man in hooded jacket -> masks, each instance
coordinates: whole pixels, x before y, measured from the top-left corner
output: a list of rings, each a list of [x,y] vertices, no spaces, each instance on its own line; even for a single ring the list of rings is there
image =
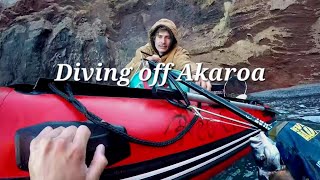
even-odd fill
[[[127,68],[133,67],[133,70],[129,78],[133,77],[133,73],[137,72],[140,66],[142,58],[158,62],[166,63],[174,63],[174,69],[180,70],[184,69],[185,65],[190,64],[191,72],[194,74],[198,66],[193,62],[192,62],[188,51],[179,46],[178,45],[178,39],[177,41],[178,34],[176,25],[172,21],[168,19],[161,19],[155,23],[151,28],[149,32],[149,43],[137,49],[135,56],[131,61],[126,67]],[[209,81],[205,81],[199,78],[196,82],[197,84],[210,91],[211,89],[211,85]],[[193,75],[193,79],[196,77]]]

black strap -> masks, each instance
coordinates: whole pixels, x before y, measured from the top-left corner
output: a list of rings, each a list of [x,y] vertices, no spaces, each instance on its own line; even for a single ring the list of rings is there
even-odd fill
[[[69,102],[73,104],[73,106],[83,114],[84,114],[87,119],[111,132],[112,132],[129,141],[134,143],[148,146],[159,147],[167,146],[176,142],[182,138],[194,125],[197,121],[198,117],[199,116],[195,115],[188,125],[175,137],[171,139],[165,141],[159,142],[152,141],[140,139],[127,134],[114,127],[113,125],[107,122],[102,120],[102,119],[91,112],[87,110],[87,108],[79,101],[74,97],[70,84],[66,83],[64,88],[67,94],[66,94],[58,89],[54,84],[55,83],[49,83],[49,88],[55,93],[63,98]]]
[[[172,73],[169,73],[168,76],[169,82],[171,82],[177,90],[179,92],[179,96],[182,98],[183,102],[181,102],[181,100],[177,98],[178,99],[168,98],[166,96],[166,100],[170,103],[181,108],[186,109],[190,106],[190,102],[187,96],[187,95],[182,89],[178,83],[177,83],[172,75]],[[153,72],[156,65],[156,64],[150,64],[150,68]],[[156,88],[159,88],[155,86],[154,85],[153,90],[154,92]],[[149,62],[149,60],[147,59],[142,59],[144,60]],[[160,80],[160,76],[158,76],[158,81]]]
[[[200,94],[217,103],[221,105],[222,105],[242,118],[248,121],[259,128],[264,131],[267,131],[271,129],[273,127],[272,126],[261,120],[255,117],[236,106],[226,100],[225,99],[218,96],[199,86],[192,82],[189,82],[183,79],[181,82],[190,88],[194,90]],[[147,60],[149,63],[150,68],[155,68],[157,63],[152,61]],[[169,71],[169,75],[170,75],[175,79],[177,79],[179,76]]]

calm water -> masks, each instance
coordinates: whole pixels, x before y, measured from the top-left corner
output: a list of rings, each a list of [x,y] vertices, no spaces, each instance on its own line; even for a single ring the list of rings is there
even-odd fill
[[[251,94],[255,98],[260,100],[265,103],[269,105],[274,109],[280,113],[277,117],[278,120],[290,120],[299,121],[307,124],[311,127],[319,130],[320,124],[320,84],[311,84],[313,85],[298,86],[290,88],[267,91]],[[228,180],[251,179],[257,179],[257,173],[254,161],[252,155],[248,155],[248,156],[236,162],[232,166],[216,176],[211,179],[213,180],[224,179]]]

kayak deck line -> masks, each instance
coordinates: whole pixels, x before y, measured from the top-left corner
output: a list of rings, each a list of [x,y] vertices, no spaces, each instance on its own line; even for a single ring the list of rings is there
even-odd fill
[[[198,102],[212,104],[216,105],[217,103],[213,101],[202,95],[193,93],[187,93],[187,96],[189,100]],[[228,101],[231,103],[239,107],[251,109],[263,111],[267,109],[265,107],[252,104],[242,103],[244,102]]]

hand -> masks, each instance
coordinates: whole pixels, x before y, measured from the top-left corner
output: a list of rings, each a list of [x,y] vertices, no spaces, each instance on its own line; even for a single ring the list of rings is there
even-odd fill
[[[41,131],[37,137],[31,141],[30,148],[29,168],[30,178],[33,180],[44,180],[42,179],[51,180],[98,180],[105,167],[107,164],[107,160],[104,154],[106,148],[101,144],[97,147],[92,162],[88,168],[85,162],[87,145],[91,132],[86,126],[81,126],[77,129],[74,125],[66,128],[62,127],[54,129],[47,127]]]
[[[255,137],[251,137],[250,140],[250,144],[253,149],[254,158],[258,167],[258,169],[259,177],[263,177],[268,179],[269,176],[273,171],[282,169],[281,168],[280,159],[280,154],[274,142],[270,139],[262,132],[260,132],[260,134]]]
[[[257,136],[250,138],[250,144],[253,149],[255,159],[258,161],[263,161],[263,162],[262,166],[267,167],[276,167],[274,168],[278,170],[281,168],[280,161],[280,154],[274,142],[270,139],[262,132],[260,132]]]
[[[157,55],[151,55],[153,56],[149,56],[145,59],[151,60],[149,61],[161,62],[161,58]]]
[[[198,81],[195,81],[196,84],[208,90],[209,91],[211,91],[212,86],[210,82],[211,81],[206,80],[206,81],[201,79],[200,77]],[[195,75],[194,76],[193,74],[192,79],[195,79]]]

